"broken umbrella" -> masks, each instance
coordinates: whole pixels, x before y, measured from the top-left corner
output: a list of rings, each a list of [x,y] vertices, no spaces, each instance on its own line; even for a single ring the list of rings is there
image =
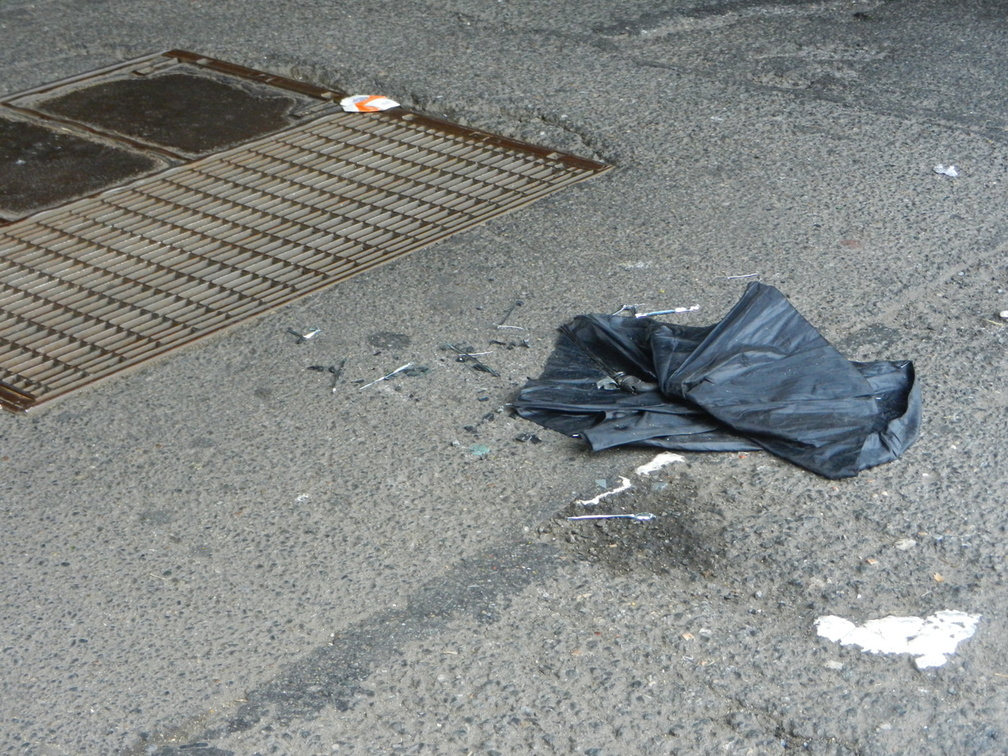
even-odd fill
[[[914,442],[919,429],[922,401],[911,361],[848,362],[774,287],[752,282],[740,300],[718,324],[702,327],[664,324],[653,319],[602,315],[581,315],[564,327],[541,377],[527,382],[512,403],[519,415],[550,429],[585,439],[594,451],[627,444],[690,451],[749,451],[763,449],[828,478],[842,478],[895,459]]]

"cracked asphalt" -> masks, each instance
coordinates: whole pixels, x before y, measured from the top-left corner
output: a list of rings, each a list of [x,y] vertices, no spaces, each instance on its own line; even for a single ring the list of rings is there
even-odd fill
[[[614,164],[615,170],[28,415],[0,417],[0,753],[19,754],[633,754],[1008,754],[1008,514],[1008,351],[1008,202],[1008,20],[994,0],[684,1],[631,0],[543,3],[521,0],[155,2],[151,0],[11,0],[0,5],[0,90],[11,93],[159,50],[180,48],[346,91],[384,94],[430,114]],[[506,403],[544,365],[559,325],[580,312],[613,312],[626,303],[701,309],[668,319],[700,326],[720,319],[754,278],[777,287],[850,360],[913,359],[925,394],[922,436],[901,459],[848,480],[829,482],[763,453],[689,455],[648,476],[634,474],[655,452],[628,448],[598,453],[511,416]],[[815,619],[833,613],[858,623],[888,615],[927,616],[947,609],[982,615],[976,632],[940,667],[919,671],[907,655],[867,654],[816,636]],[[633,486],[600,502],[599,512],[655,512],[655,521],[567,522],[585,500],[616,486],[625,475]],[[440,347],[447,342],[478,346],[499,377],[473,370]],[[501,315],[510,312],[528,346],[495,345]],[[407,361],[430,369],[357,389]],[[342,383],[305,367],[346,358]],[[286,332],[316,327],[320,334],[300,345]],[[958,178],[935,173],[936,164],[957,166]]]

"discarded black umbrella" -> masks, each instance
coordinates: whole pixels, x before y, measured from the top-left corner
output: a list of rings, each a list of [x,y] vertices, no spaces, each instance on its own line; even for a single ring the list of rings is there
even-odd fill
[[[864,469],[894,460],[915,441],[919,428],[922,402],[911,361],[848,362],[797,311],[777,289],[754,282],[719,324],[703,327],[664,324],[647,317],[584,314],[565,326],[540,378],[528,381],[512,403],[521,416],[554,430],[585,439],[594,450],[631,444],[690,451],[744,451],[764,449],[827,478],[849,477]]]

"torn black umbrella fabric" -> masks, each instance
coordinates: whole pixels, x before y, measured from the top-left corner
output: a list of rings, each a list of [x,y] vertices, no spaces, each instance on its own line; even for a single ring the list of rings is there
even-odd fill
[[[594,450],[629,444],[690,451],[738,451],[764,449],[828,478],[850,477],[867,468],[892,461],[914,442],[920,425],[921,401],[911,361],[857,363],[846,360],[773,287],[754,283],[721,322],[709,327],[669,325],[647,318],[600,315],[579,316],[564,328],[540,378],[527,382],[512,403],[520,415],[542,426],[586,439]]]

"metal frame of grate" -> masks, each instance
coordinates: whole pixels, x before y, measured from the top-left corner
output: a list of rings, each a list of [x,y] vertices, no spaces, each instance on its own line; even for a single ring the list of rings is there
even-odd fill
[[[374,114],[351,114],[329,107],[289,128],[226,151],[188,162],[147,178],[0,227],[0,406],[20,412],[96,381],[527,204],[608,169],[607,165],[547,150],[403,110]],[[178,51],[163,54],[173,61],[290,88],[329,104],[340,94]]]

